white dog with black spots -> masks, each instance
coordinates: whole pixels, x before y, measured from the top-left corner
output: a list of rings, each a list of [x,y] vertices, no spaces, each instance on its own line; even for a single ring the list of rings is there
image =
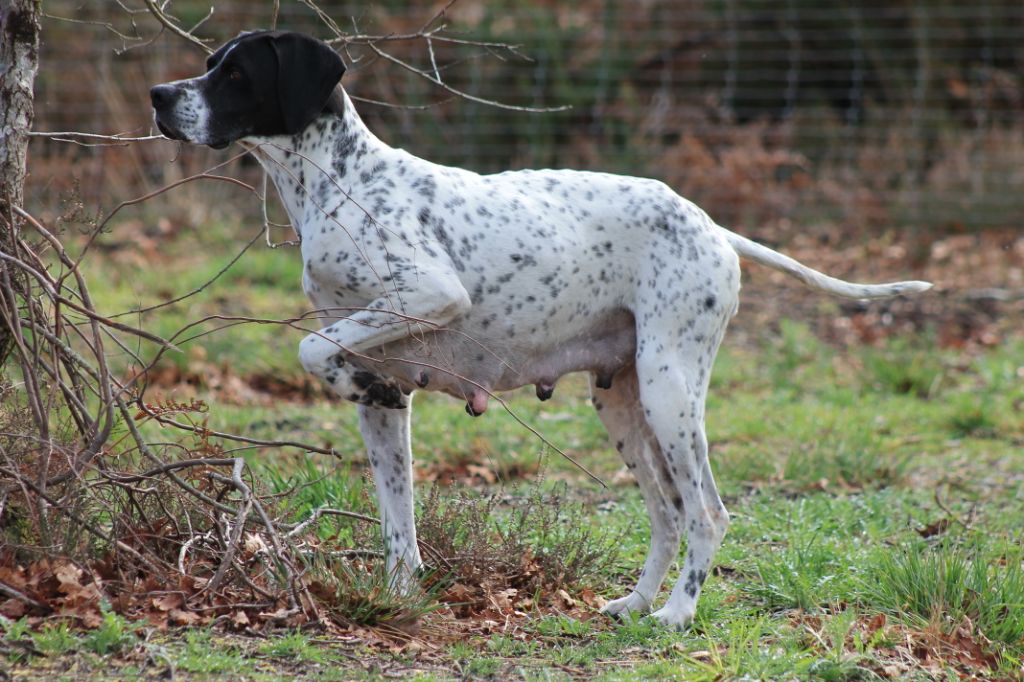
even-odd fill
[[[358,403],[360,424],[378,492],[389,565],[402,589],[414,589],[421,560],[415,537],[410,426],[412,393],[418,389],[440,391],[464,400],[470,415],[484,414],[491,394],[533,384],[541,400],[549,398],[559,378],[570,372],[589,372],[594,407],[642,491],[650,521],[651,546],[636,587],[604,607],[606,614],[649,613],[686,533],[687,549],[680,577],[654,619],[680,629],[692,622],[701,588],[729,523],[713,479],[704,428],[705,402],[713,362],[730,318],[737,312],[741,256],[795,276],[811,287],[837,296],[871,299],[928,290],[925,281],[860,286],[829,277],[715,224],[705,212],[656,180],[571,170],[527,170],[488,175],[438,165],[382,143],[364,124],[339,84],[345,65],[327,44],[297,33],[260,31],[239,35],[210,56],[204,76],[156,86],[150,91],[158,127],[169,138],[220,148],[237,141],[250,149],[274,181],[301,244],[304,290],[322,316],[322,327],[299,343],[299,361],[343,398]]]

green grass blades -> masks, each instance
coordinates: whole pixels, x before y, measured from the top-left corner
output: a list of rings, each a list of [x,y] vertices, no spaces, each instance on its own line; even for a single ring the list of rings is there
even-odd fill
[[[312,582],[312,591],[325,602],[333,618],[344,624],[398,628],[412,627],[423,616],[441,607],[436,598],[441,583],[436,581],[433,589],[417,589],[407,593],[397,587],[394,574],[388,571],[382,557],[365,557],[358,549],[345,552],[311,552],[307,558],[307,566]]]
[[[889,551],[876,553],[865,575],[861,592],[862,601],[904,619],[950,632],[968,620],[977,631],[989,639],[1020,648],[1024,643],[1024,555],[1018,541],[1000,540],[982,541],[975,545],[942,544],[931,546],[919,543]]]

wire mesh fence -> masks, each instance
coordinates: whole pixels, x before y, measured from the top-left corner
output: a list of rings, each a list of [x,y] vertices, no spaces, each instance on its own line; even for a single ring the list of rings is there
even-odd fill
[[[1006,0],[986,0],[980,3],[776,0],[527,1],[460,0],[446,11],[447,36],[518,45],[516,52],[451,42],[414,40],[388,44],[392,53],[461,91],[515,105],[572,108],[547,114],[511,111],[464,99],[355,45],[344,51],[350,68],[343,82],[353,95],[406,108],[361,102],[361,113],[384,140],[439,162],[484,171],[549,166],[597,169],[661,178],[707,209],[718,221],[743,228],[782,223],[843,226],[850,232],[881,225],[925,229],[1017,227],[1024,216],[1024,91],[1024,4]],[[132,37],[151,17],[127,13],[119,2],[90,4],[56,0],[47,3],[35,129],[146,133],[151,129],[147,92],[151,84],[201,71],[203,53],[166,33],[146,42]],[[160,144],[131,148],[90,148],[37,140],[32,149],[37,203],[77,186],[82,198],[109,203],[129,189],[141,191],[220,157],[215,153]],[[383,35],[415,32],[444,5],[390,1],[377,3],[323,2],[318,7],[345,32]],[[207,19],[196,33],[216,43],[239,31],[268,25],[275,3],[219,0],[208,18],[209,4],[177,1],[173,9],[186,26]],[[330,37],[309,2],[283,2],[278,26]],[[255,210],[250,197],[224,200],[235,211]]]

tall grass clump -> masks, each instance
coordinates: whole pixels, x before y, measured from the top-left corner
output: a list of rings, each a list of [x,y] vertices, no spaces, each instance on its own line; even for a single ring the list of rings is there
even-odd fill
[[[386,567],[386,562],[377,558],[352,560],[357,553],[339,552],[312,553],[308,555],[307,566],[313,583],[312,592],[322,600],[335,620],[356,625],[403,628],[414,624],[422,617],[441,607],[437,597],[440,582],[427,589],[402,590]]]
[[[479,582],[503,581],[513,588],[533,590],[545,588],[578,586],[602,579],[617,562],[621,540],[620,534],[596,528],[582,504],[570,500],[564,483],[547,492],[540,484],[534,484],[526,496],[517,498],[494,493],[481,495],[468,490],[460,490],[455,496],[442,497],[437,486],[433,487],[424,502],[418,525],[421,539],[448,557],[455,577],[460,581]]]
[[[843,584],[849,576],[849,563],[841,551],[815,533],[804,538],[799,538],[789,545],[756,562],[754,566],[755,578],[744,590],[762,601],[767,608],[775,610],[796,608],[811,611],[835,599],[844,591]]]
[[[972,549],[960,546],[942,545],[934,547],[915,546],[899,550],[880,552],[867,570],[861,585],[861,598],[864,603],[919,625],[936,627],[943,631],[950,631],[969,618],[979,632],[989,639],[1024,648],[1024,555],[1019,547],[1002,546],[1006,551]]]

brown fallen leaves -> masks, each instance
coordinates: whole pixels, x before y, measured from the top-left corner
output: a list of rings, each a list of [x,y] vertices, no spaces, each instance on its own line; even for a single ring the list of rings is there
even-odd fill
[[[101,623],[100,604],[103,594],[101,589],[102,581],[95,575],[87,572],[70,561],[52,561],[44,559],[25,567],[19,566],[0,565],[0,581],[6,588],[3,593],[9,597],[0,603],[0,614],[14,620],[34,611],[43,611],[74,618],[87,627],[96,627]]]
[[[521,557],[518,575],[496,574],[473,583],[455,581],[440,594],[440,600],[446,604],[451,614],[458,618],[477,622],[500,621],[504,622],[511,618],[524,618],[529,613],[560,613],[587,620],[608,601],[589,588],[578,590],[575,597],[563,587],[544,583],[542,577],[545,569],[532,553],[528,552]]]
[[[255,633],[281,627],[309,627],[335,635],[355,635],[364,643],[399,649],[429,640],[442,641],[469,631],[484,634],[513,629],[538,614],[557,613],[585,620],[593,617],[606,600],[589,589],[574,592],[560,582],[563,570],[552,571],[551,559],[525,550],[501,563],[474,564],[471,553],[452,552],[449,568],[435,574],[439,611],[407,622],[398,618],[367,625],[349,619],[345,611],[353,597],[336,592],[340,583],[323,584],[315,571],[302,574],[302,609],[289,606],[288,592],[272,572],[259,567],[270,556],[268,543],[261,533],[247,530],[239,543],[235,572],[215,589],[211,589],[211,576],[216,572],[221,558],[212,545],[204,549],[202,542],[150,532],[134,534],[159,546],[171,542],[181,550],[161,554],[175,557],[188,574],[169,568],[161,575],[150,574],[115,551],[89,563],[61,558],[45,558],[24,562],[9,547],[0,551],[0,615],[14,620],[26,617],[35,627],[65,618],[74,627],[89,629],[100,627],[108,611],[161,631],[174,627],[215,626],[228,631]],[[363,585],[383,589],[383,583],[372,579],[379,557],[346,560],[346,571],[362,572],[369,580]],[[293,546],[314,548],[325,555],[340,549],[312,535],[293,537]],[[374,600],[373,594],[361,594],[360,600]]]
[[[946,679],[947,671],[951,669],[963,680],[990,680],[1000,661],[991,642],[976,630],[972,622],[966,617],[950,631],[937,626],[913,627],[903,623],[889,621],[884,612],[870,616],[863,616],[856,621],[842,642],[830,642],[831,647],[842,647],[847,654],[854,657],[859,655],[856,640],[872,649],[870,657],[864,657],[860,663],[884,679],[904,679],[908,674],[923,671],[932,679]],[[795,618],[795,625],[807,632],[817,644],[828,640],[822,617],[802,615]]]

